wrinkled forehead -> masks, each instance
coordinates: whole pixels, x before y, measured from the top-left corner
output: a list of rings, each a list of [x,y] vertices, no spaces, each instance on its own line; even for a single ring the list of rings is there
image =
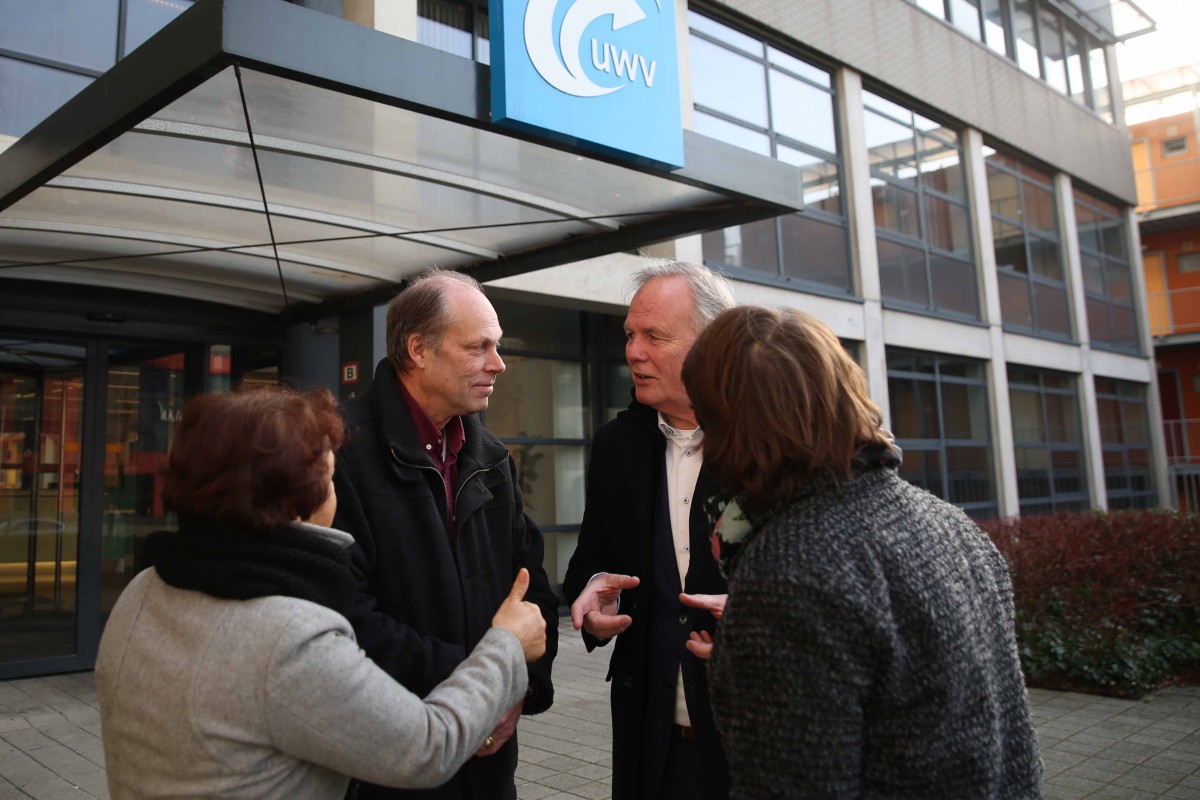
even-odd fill
[[[460,286],[448,291],[446,296],[448,323],[448,330],[452,330],[461,335],[472,336],[480,336],[497,339],[501,336],[502,332],[496,311],[486,297],[472,287]]]
[[[649,330],[667,330],[677,333],[697,333],[695,325],[695,304],[686,282],[677,282],[661,278],[647,283],[633,297],[626,316],[625,327],[628,331]]]

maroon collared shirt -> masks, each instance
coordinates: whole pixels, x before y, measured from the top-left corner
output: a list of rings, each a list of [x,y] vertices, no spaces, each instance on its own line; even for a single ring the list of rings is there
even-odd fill
[[[460,416],[451,417],[443,429],[438,429],[427,413],[410,394],[402,381],[397,377],[401,394],[422,446],[441,476],[445,493],[447,514],[446,522],[447,530],[453,541],[455,534],[454,488],[458,475],[457,458],[465,439],[464,425]]]

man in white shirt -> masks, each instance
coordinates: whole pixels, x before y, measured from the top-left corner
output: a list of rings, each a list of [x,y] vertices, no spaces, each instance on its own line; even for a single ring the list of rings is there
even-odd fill
[[[683,606],[679,594],[723,594],[727,589],[708,547],[711,530],[702,502],[718,488],[703,467],[703,436],[681,381],[681,367],[696,337],[712,319],[735,303],[726,279],[705,267],[681,262],[652,262],[633,276],[634,295],[625,321],[626,353],[636,396],[629,408],[598,430],[592,444],[585,515],[563,587],[576,629],[582,629],[588,651],[617,639],[608,674],[613,686],[613,800],[722,800],[728,797],[729,773],[711,717],[705,663],[688,652],[686,644],[692,632],[711,632],[716,622],[708,611]]]

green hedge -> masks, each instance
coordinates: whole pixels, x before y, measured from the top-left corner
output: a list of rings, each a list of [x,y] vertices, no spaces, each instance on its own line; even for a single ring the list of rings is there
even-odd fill
[[[1136,698],[1167,681],[1200,674],[1200,517],[1164,511],[1123,511],[1110,513],[1060,513],[981,523],[1009,564],[1013,580],[1018,641],[1023,668],[1030,685]]]

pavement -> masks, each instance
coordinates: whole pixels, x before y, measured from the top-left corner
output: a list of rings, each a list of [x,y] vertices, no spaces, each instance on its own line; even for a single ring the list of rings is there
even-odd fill
[[[1047,800],[1153,800],[1200,800],[1200,687],[1177,687],[1160,690],[1137,702],[1072,693],[1031,690],[1030,695],[1045,766]],[[0,800],[35,798],[39,800],[82,800],[107,797],[97,698],[92,672],[0,682]],[[566,618],[560,625],[560,652],[555,666],[556,704],[547,713],[522,719],[519,729],[521,748],[517,779],[519,800],[564,800],[611,797],[611,736],[606,675],[608,652],[588,654]]]

